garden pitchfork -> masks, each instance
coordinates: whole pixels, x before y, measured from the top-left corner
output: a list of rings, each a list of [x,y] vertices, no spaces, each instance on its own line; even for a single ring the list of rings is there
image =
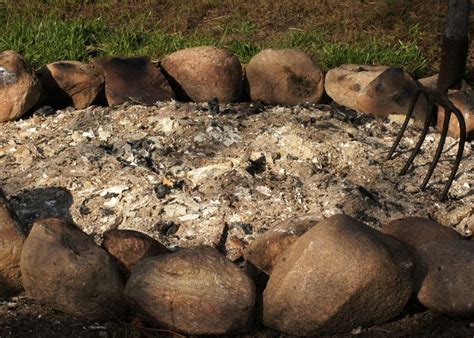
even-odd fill
[[[432,121],[437,119],[437,107],[442,107],[445,112],[441,134],[435,156],[421,185],[422,192],[426,187],[440,158],[447,135],[451,114],[454,114],[458,121],[460,133],[458,151],[449,177],[439,198],[442,202],[445,199],[455,177],[462,158],[466,137],[466,125],[463,115],[447,97],[448,89],[459,88],[464,74],[468,48],[468,28],[471,0],[449,0],[446,27],[443,38],[441,66],[436,90],[426,88],[421,85],[414,95],[410,103],[406,117],[401,129],[387,156],[387,160],[391,159],[406,129],[415,107],[421,95],[425,97],[428,103],[428,110],[420,137],[405,165],[399,175],[405,175],[419,151],[424,141]]]

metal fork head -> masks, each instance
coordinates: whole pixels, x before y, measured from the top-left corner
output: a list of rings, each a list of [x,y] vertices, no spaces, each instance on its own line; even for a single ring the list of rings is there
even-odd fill
[[[409,169],[420,149],[426,137],[431,122],[437,113],[437,107],[440,106],[445,110],[445,113],[441,135],[435,155],[421,186],[421,190],[424,191],[428,183],[440,158],[447,135],[451,114],[454,114],[458,121],[459,125],[460,133],[458,149],[455,161],[452,168],[450,175],[439,198],[441,202],[446,199],[449,190],[455,177],[462,158],[466,137],[466,125],[463,115],[446,96],[436,91],[420,86],[411,100],[405,120],[400,131],[387,156],[387,160],[391,159],[408,125],[409,121],[413,114],[414,109],[421,95],[427,99],[430,108],[424,122],[423,130],[417,143],[405,165],[402,169],[399,175],[405,174]]]

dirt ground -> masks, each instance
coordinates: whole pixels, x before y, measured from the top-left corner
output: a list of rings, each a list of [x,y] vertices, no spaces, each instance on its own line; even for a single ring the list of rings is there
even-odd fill
[[[96,238],[99,244],[102,232],[114,228],[140,230],[163,242],[169,249],[205,244],[219,248],[232,260],[242,266],[242,249],[277,221],[311,212],[325,217],[339,213],[345,213],[376,228],[395,218],[413,215],[429,217],[455,229],[465,236],[472,235],[474,220],[474,169],[472,142],[466,145],[464,159],[447,201],[439,202],[437,197],[446,179],[456,152],[456,140],[448,138],[442,159],[426,192],[418,190],[436,147],[440,133],[431,130],[412,170],[402,177],[397,176],[420,132],[414,124],[410,127],[394,160],[386,161],[385,157],[400,127],[399,118],[382,119],[356,113],[335,105],[313,105],[290,107],[273,107],[256,104],[221,105],[219,114],[211,114],[206,104],[170,102],[151,106],[126,104],[115,108],[93,107],[83,110],[50,111],[43,109],[30,118],[2,125],[0,139],[0,183],[22,222],[28,229],[37,218],[56,216],[65,218]],[[56,312],[21,297],[0,302],[0,336],[69,336],[130,336],[139,335],[130,325],[115,323],[87,323]],[[474,320],[456,320],[437,315],[413,303],[404,314],[392,322],[368,329],[356,329],[353,333],[371,336],[437,335],[449,337],[474,335]],[[253,336],[275,336],[275,332],[259,331]],[[141,335],[162,335],[165,333],[142,330]]]
[[[181,335],[149,328],[140,323],[133,320],[128,323],[121,323],[113,322],[101,323],[89,322],[68,316],[44,306],[35,303],[22,296],[0,303],[0,337],[33,337],[38,338],[61,337],[114,337],[118,338],[143,337],[180,337]],[[355,328],[352,332],[343,335],[327,336],[335,338],[356,337],[472,337],[474,333],[474,321],[449,318],[423,309],[420,305],[412,303],[403,314],[391,322],[369,328]],[[288,337],[271,330],[260,328],[256,328],[253,332],[238,336],[246,338]]]

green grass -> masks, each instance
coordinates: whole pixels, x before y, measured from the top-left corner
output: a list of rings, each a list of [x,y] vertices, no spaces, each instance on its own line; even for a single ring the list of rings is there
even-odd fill
[[[151,29],[145,25],[150,21],[146,14],[124,17],[120,25],[110,22],[110,17],[104,16],[96,18],[85,17],[69,18],[61,14],[60,7],[53,7],[48,15],[35,15],[36,8],[32,5],[21,10],[9,11],[8,15],[1,17],[3,33],[0,37],[0,50],[12,49],[21,52],[35,68],[54,61],[65,60],[77,60],[86,62],[95,57],[108,56],[131,56],[146,55],[155,60],[180,49],[203,45],[210,45],[230,49],[242,62],[246,63],[263,48],[293,48],[305,51],[312,55],[324,70],[332,68],[344,63],[381,64],[400,67],[417,76],[424,75],[427,70],[428,60],[417,45],[417,31],[415,27],[409,37],[409,41],[387,42],[374,38],[347,44],[331,41],[326,32],[312,31],[291,31],[284,36],[275,40],[255,41],[253,37],[257,27],[249,21],[232,21],[220,27],[220,36],[200,32],[188,33],[166,33],[160,29],[158,24]],[[76,1],[64,2],[64,7]]]
[[[380,41],[375,38],[350,44],[329,41],[328,37],[324,33],[316,32],[293,32],[284,40],[277,43],[275,47],[284,48],[296,48],[307,52],[312,55],[323,69],[327,70],[343,64],[351,63],[356,64],[389,65],[395,67],[400,67],[417,77],[425,74],[427,70],[429,61],[423,54],[417,44],[417,34],[415,29],[411,41],[405,42],[392,43]]]

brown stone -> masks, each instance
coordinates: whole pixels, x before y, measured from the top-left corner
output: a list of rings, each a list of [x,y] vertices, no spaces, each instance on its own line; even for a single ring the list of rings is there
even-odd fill
[[[166,101],[171,100],[174,96],[172,89],[160,69],[156,66],[146,57],[118,58],[120,57],[106,57],[93,60],[91,64],[95,67],[102,73],[105,80],[105,91],[107,102],[110,106],[119,105],[125,102],[131,101],[135,103],[148,104],[153,104],[159,101]]]
[[[127,283],[125,293],[133,308],[147,320],[161,327],[191,335],[220,335],[238,333],[248,330],[252,322],[254,313],[255,295],[255,287],[251,279],[229,260],[210,247],[196,247],[179,251],[174,253],[147,258],[141,261],[132,269],[132,273]]]
[[[256,101],[261,101],[271,104],[292,105],[301,104],[306,102],[313,103],[319,102],[324,92],[324,74],[307,53],[290,49],[265,49],[252,58],[246,68],[246,88],[250,95],[251,100]]]
[[[240,63],[236,56],[225,50],[214,47],[207,46],[184,49],[171,54],[164,58],[162,66],[174,88],[179,99],[186,100],[191,100],[195,102],[206,102],[216,97],[222,103],[233,102],[239,100],[242,90],[242,71]]]
[[[277,261],[283,252],[295,241],[303,234],[317,224],[321,218],[321,215],[310,214],[304,216],[287,219],[274,225],[266,232],[251,243],[244,251],[244,258],[258,268],[268,274],[270,274]]]
[[[418,79],[418,80],[422,86],[426,87],[433,90],[437,88],[438,74],[433,75],[428,77]]]
[[[449,99],[453,103],[455,107],[459,109],[463,116],[465,121],[466,125],[467,138],[469,141],[474,139],[474,94],[473,89],[469,88],[464,90],[451,91],[448,95]],[[450,120],[448,131],[448,135],[455,138],[459,138],[460,134],[459,124],[457,119],[454,114],[452,114]],[[438,113],[437,124],[437,129],[442,130],[444,120],[445,112],[444,108],[439,107]]]
[[[27,64],[24,58],[16,52],[12,51],[5,51],[0,54],[0,122],[15,120],[23,115],[31,109],[37,102],[40,96],[41,86],[33,70]]]
[[[121,268],[123,268],[128,275],[130,269],[136,265],[141,259],[158,255],[168,253],[167,248],[156,240],[145,234],[134,230],[122,230],[114,229],[104,232],[102,246],[111,256],[115,258]]]
[[[42,67],[37,71],[37,75],[41,83],[42,91],[42,95],[40,100],[41,104],[51,106],[57,109],[61,109],[68,106],[72,106],[78,109],[84,109],[91,105],[99,93],[103,88],[104,82],[103,78],[99,71],[87,64],[76,61],[62,61],[52,63]]]
[[[26,237],[22,227],[18,223],[15,213],[10,207],[8,202],[2,191],[0,189],[0,297],[5,297],[13,295],[17,293],[23,289],[21,280],[20,263],[20,257],[23,244]]]
[[[473,237],[474,231],[474,214],[471,214],[463,219],[456,227],[456,230],[466,239],[470,238],[474,241],[474,235]]]
[[[430,89],[435,90],[437,89],[437,83],[439,74],[436,74],[429,77],[418,79],[421,85]],[[461,90],[465,90],[469,88],[469,87],[468,83],[464,80],[462,80],[461,89]]]
[[[95,320],[116,319],[121,317],[127,309],[126,304],[123,299],[123,282],[116,266],[109,254],[95,244],[92,238],[77,228],[58,219],[51,218],[37,221],[34,225],[23,247],[20,262],[23,284],[28,296],[40,302],[46,303],[56,309],[75,316]]]
[[[288,334],[313,336],[322,333],[332,333],[348,331],[354,328],[376,324],[389,320],[401,312],[412,294],[413,288],[410,274],[414,264],[409,249],[396,239],[375,230],[345,215],[336,215],[323,220],[304,234],[289,247],[280,258],[273,270],[264,293],[264,324]]]
[[[462,239],[462,236],[456,232],[456,231],[428,218],[418,217],[407,217],[404,218],[393,220],[382,228],[383,233],[394,236],[399,240],[413,247],[417,247],[429,242]]]
[[[411,101],[415,93],[419,86],[413,78],[401,69],[397,68],[388,68],[367,85],[358,95],[356,99],[356,109],[369,114],[386,117],[391,114],[406,115]],[[416,105],[414,111],[414,115],[415,119],[423,121],[428,111],[428,104],[425,97],[421,96]]]
[[[325,79],[325,89],[328,96],[332,98],[334,102],[346,107],[353,109],[357,109],[356,99],[359,93],[372,81],[384,71],[388,68],[384,66],[374,66],[362,65],[346,64],[330,70],[327,73]]]
[[[417,296],[419,301],[428,308],[446,315],[460,317],[474,317],[474,242],[463,240],[452,240],[454,241],[430,242],[418,248],[419,262],[417,265],[417,281],[420,286]]]

